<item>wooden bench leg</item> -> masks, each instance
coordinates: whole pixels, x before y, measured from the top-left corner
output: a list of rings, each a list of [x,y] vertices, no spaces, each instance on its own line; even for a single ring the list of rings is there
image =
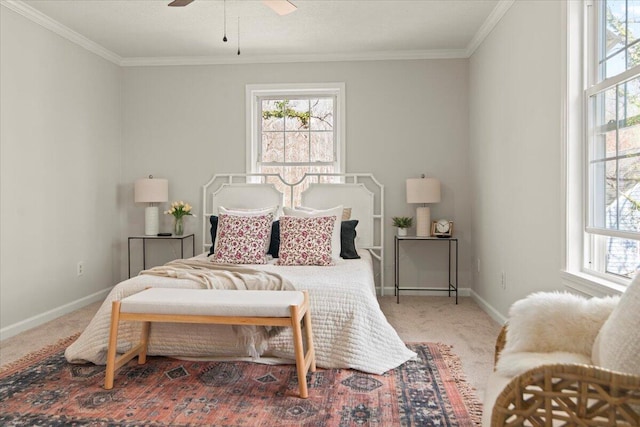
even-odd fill
[[[294,349],[299,386],[300,396],[302,398],[308,398],[308,393],[306,377],[306,368],[301,327],[301,320],[299,306],[292,305],[290,308],[291,310],[291,317],[293,333]]]
[[[304,358],[309,358],[309,366],[311,372],[315,372],[316,370],[315,348],[314,348],[312,331],[310,307],[308,293],[307,291],[304,291],[306,311],[304,317],[305,337],[307,348],[307,353]]]
[[[113,301],[112,306],[111,321],[107,355],[107,360],[105,372],[105,383],[104,388],[108,390],[113,388],[115,376],[115,372],[134,357],[138,356],[138,364],[145,364],[146,358],[149,338],[150,322],[147,321],[142,323],[142,330],[140,342],[128,351],[119,357],[117,357],[117,344],[119,324],[121,316],[120,310],[121,306],[121,301]]]
[[[117,341],[120,312],[120,301],[113,301],[112,304],[111,320],[109,340],[108,344],[107,361],[105,375],[105,384],[104,388],[108,390],[113,388],[115,372]]]
[[[147,349],[148,351],[149,334],[151,322],[143,322],[140,343],[141,348],[138,357],[138,364],[142,364],[146,363]]]

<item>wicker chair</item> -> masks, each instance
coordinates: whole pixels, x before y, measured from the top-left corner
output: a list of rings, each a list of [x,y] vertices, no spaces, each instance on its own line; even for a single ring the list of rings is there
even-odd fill
[[[565,364],[550,364],[531,369],[511,380],[498,396],[493,407],[491,418],[491,426],[617,426],[623,427],[640,426],[640,376],[628,375],[589,365]],[[507,326],[504,326],[497,340],[495,356],[496,363],[505,344]]]

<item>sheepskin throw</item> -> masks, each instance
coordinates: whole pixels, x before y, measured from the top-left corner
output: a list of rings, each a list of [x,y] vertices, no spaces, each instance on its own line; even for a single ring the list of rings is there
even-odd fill
[[[594,298],[590,299],[581,296],[563,292],[538,292],[514,303],[510,310],[510,317],[507,329],[506,344],[502,354],[517,352],[562,352],[577,353],[590,358],[595,339],[602,326],[618,303],[619,297]]]
[[[603,326],[600,331],[593,349],[593,360],[595,364],[607,369],[640,376],[640,274],[632,282],[621,297],[620,301]]]

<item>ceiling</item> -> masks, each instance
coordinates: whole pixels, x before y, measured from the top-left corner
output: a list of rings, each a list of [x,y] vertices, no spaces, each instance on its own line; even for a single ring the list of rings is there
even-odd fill
[[[266,62],[307,60],[443,58],[468,57],[514,1],[507,0],[291,0],[297,7],[297,11],[281,17],[259,0],[226,0],[226,31],[228,43],[222,41],[225,30],[225,4],[223,0],[197,0],[185,7],[168,7],[169,0],[2,0],[3,4],[70,39],[121,65],[144,65],[180,63],[201,63]],[[242,54],[237,56],[238,42]],[[240,21],[238,38],[238,16]]]

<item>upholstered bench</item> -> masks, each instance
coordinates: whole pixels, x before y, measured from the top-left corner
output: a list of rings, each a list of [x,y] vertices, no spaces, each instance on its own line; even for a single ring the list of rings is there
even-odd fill
[[[294,348],[300,397],[308,398],[306,375],[308,371],[315,372],[316,366],[312,335],[308,293],[304,291],[216,290],[206,289],[150,288],[143,291],[112,303],[112,310],[105,379],[105,389],[113,388],[115,371],[138,355],[138,364],[145,364],[151,322],[193,323],[292,327],[293,331]],[[119,320],[138,321],[143,322],[140,343],[116,359]],[[306,350],[305,355],[301,324],[304,320]]]

